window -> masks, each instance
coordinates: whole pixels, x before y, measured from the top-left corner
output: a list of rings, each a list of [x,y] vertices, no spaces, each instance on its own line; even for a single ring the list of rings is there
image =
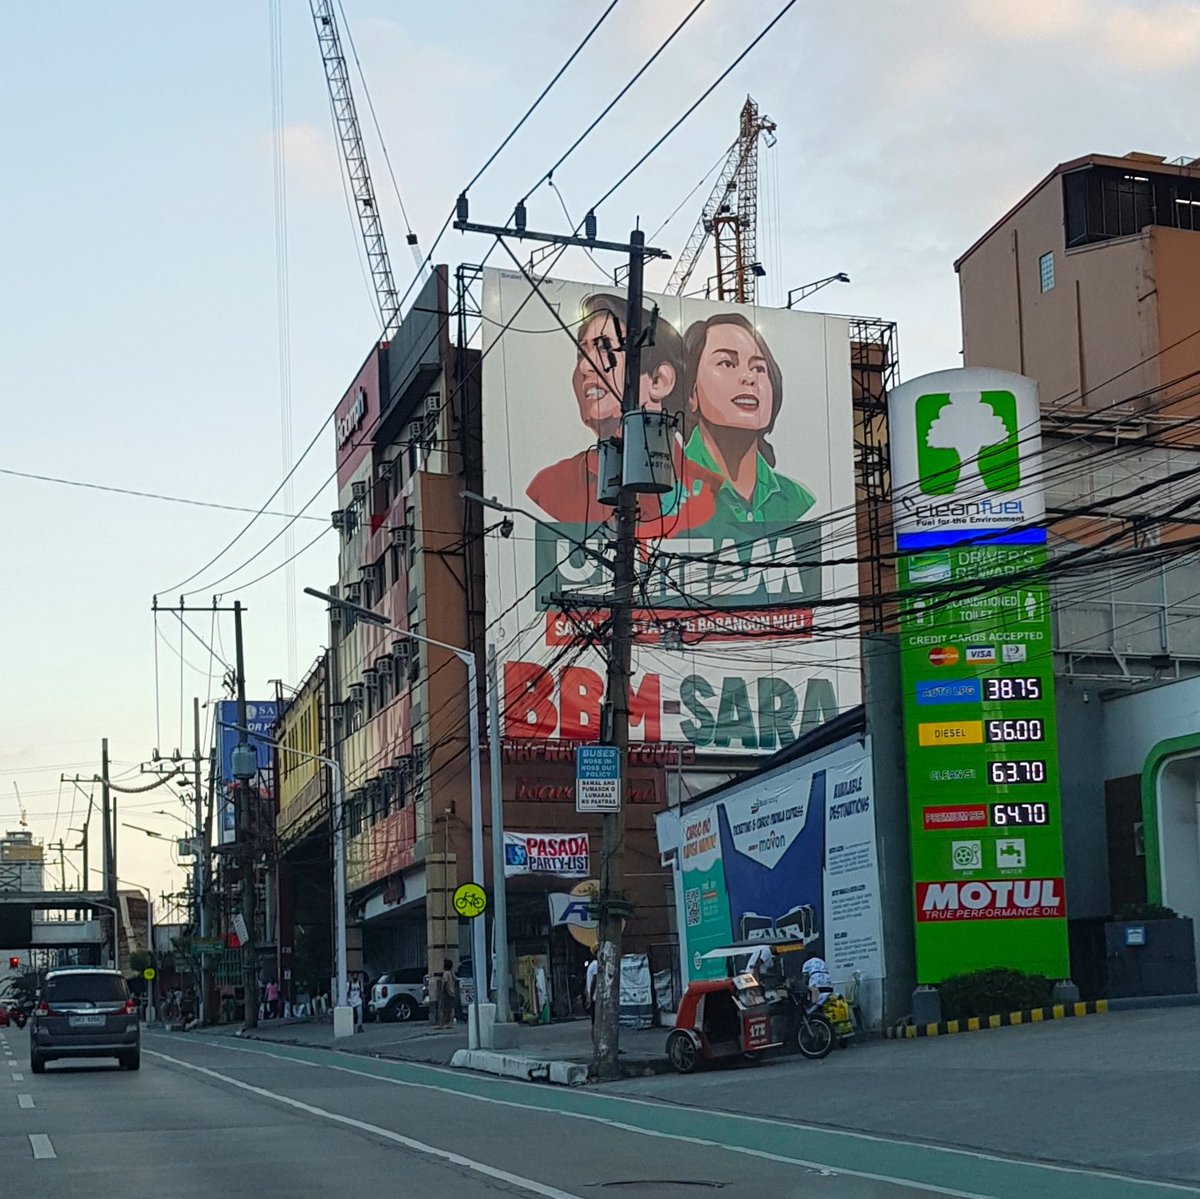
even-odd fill
[[[1055,283],[1053,251],[1042,255],[1039,259],[1040,290],[1044,293],[1054,288]]]

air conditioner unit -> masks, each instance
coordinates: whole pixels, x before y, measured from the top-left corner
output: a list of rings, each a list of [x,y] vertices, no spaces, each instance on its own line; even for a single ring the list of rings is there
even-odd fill
[[[361,704],[365,696],[365,684],[360,682],[350,683],[348,689],[351,700],[356,704]]]
[[[368,686],[373,686],[377,680],[378,672],[376,666],[366,666],[362,672],[363,678]]]
[[[331,606],[329,612],[329,618],[332,627],[337,628],[341,627],[343,615],[343,609]]]
[[[362,599],[362,584],[359,582],[352,582],[347,585],[347,598],[349,602],[357,605],[361,605]]]
[[[377,658],[375,664],[375,668],[380,675],[390,674],[392,670],[393,659],[391,653],[384,653]]]
[[[381,779],[386,786],[393,788],[397,785],[400,773],[396,767],[384,767],[381,772]]]
[[[378,469],[378,475],[381,480],[387,480],[391,478],[396,468],[396,461],[390,459],[379,462]]]
[[[330,704],[330,712],[331,718],[335,721],[339,721],[344,720],[346,704],[342,701],[337,701]]]
[[[392,644],[392,656],[399,662],[407,662],[409,656],[410,644],[409,640],[395,640]]]
[[[360,566],[360,576],[361,580],[364,585],[376,586],[379,581],[379,574],[377,566],[372,564]]]
[[[333,529],[341,531],[344,530],[346,525],[346,511],[343,509],[339,509],[332,512],[331,516]]]
[[[406,526],[394,526],[390,528],[391,542],[392,546],[402,551],[407,549],[411,530]]]
[[[352,482],[351,486],[352,490],[352,494],[355,501],[360,501],[364,499],[367,493],[368,485],[366,481],[361,480]]]

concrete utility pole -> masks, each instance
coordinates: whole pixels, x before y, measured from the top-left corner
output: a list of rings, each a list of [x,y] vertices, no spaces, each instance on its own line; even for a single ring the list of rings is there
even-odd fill
[[[117,914],[117,886],[114,835],[115,806],[112,801],[109,776],[108,738],[103,738],[101,756],[101,810],[103,825],[104,892],[113,914],[112,939],[112,965],[119,969],[119,936]]]
[[[202,938],[206,936],[205,888],[204,884],[207,856],[205,849],[203,803],[201,790],[200,701],[194,696],[193,704],[194,742],[193,765],[194,835],[193,883],[192,894],[193,911],[190,915],[195,935]],[[202,1026],[204,1015],[204,990],[202,980],[197,988],[197,1005],[196,1016]]]
[[[624,893],[623,851],[625,820],[625,783],[629,725],[629,695],[633,630],[637,505],[637,495],[631,487],[622,486],[616,507],[617,531],[615,550],[612,613],[613,627],[606,682],[606,701],[610,715],[607,743],[618,747],[621,776],[619,810],[603,814],[598,906],[599,910],[597,999],[594,1041],[593,1072],[600,1078],[618,1074],[620,972],[623,924],[630,909]],[[625,375],[621,408],[623,415],[639,409],[645,239],[640,229],[630,234],[629,268],[625,336]]]
[[[496,1023],[507,1024],[512,1020],[509,992],[509,967],[506,880],[504,868],[504,831],[501,753],[500,711],[500,696],[495,646],[489,645],[487,654],[490,788],[492,833],[493,911],[493,931]]]
[[[255,855],[257,824],[253,788],[254,771],[244,778],[244,771],[234,770],[237,789],[236,814],[242,866],[242,887],[241,906],[246,935],[242,945],[244,1001],[243,1029],[252,1030],[258,1028],[258,968],[255,941],[256,890],[255,881]],[[239,729],[239,742],[234,752],[244,760],[257,762],[257,750],[247,742],[247,703],[246,698],[241,603],[234,601],[237,722]]]
[[[613,571],[613,592],[606,605],[611,610],[613,630],[610,645],[601,740],[619,750],[621,808],[603,816],[598,908],[599,923],[597,997],[592,1069],[596,1077],[614,1077],[618,1074],[621,940],[624,920],[632,909],[624,893],[623,851],[625,782],[629,724],[629,693],[632,653],[638,487],[622,484],[617,495]],[[564,236],[528,230],[524,201],[516,206],[513,226],[490,226],[469,221],[469,204],[465,193],[458,198],[454,229],[497,237],[523,274],[524,268],[503,239],[511,238],[626,253],[629,260],[626,325],[620,347],[625,353],[625,373],[621,406],[624,433],[626,416],[639,410],[640,363],[643,338],[643,278],[646,258],[667,256],[662,250],[646,247],[644,232],[634,229],[627,244],[597,240],[595,213],[589,211],[583,224],[586,236]],[[536,290],[537,281],[526,276]]]

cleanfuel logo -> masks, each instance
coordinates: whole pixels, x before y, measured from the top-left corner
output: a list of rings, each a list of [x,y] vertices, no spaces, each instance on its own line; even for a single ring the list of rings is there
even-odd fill
[[[924,394],[917,398],[915,408],[917,463],[920,490],[927,495],[951,495],[960,491],[972,494],[1015,491],[1020,483],[1020,451],[1016,396],[1009,390],[972,390]]]

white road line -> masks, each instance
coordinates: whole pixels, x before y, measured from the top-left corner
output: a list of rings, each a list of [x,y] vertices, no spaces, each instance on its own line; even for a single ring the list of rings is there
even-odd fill
[[[33,1096],[29,1094],[22,1093],[17,1096],[20,1109],[33,1109],[35,1106]]]
[[[375,1135],[441,1161],[548,1199],[581,1199],[576,1195],[546,1184],[535,1181],[414,1139],[385,1128],[362,1121],[303,1102],[242,1081],[198,1065],[154,1051],[146,1050],[150,1055],[217,1080],[244,1091],[278,1102],[296,1110]]]
[[[44,1134],[28,1134],[32,1149],[34,1159],[55,1159],[57,1155],[48,1136]]]
[[[988,1199],[978,1194],[897,1177],[856,1170],[680,1134],[661,1133],[605,1117],[582,1112],[572,1112],[457,1090],[451,1087],[387,1077],[332,1063],[303,1063],[282,1054],[238,1045],[238,1050],[296,1064],[311,1065],[401,1087],[429,1090],[471,1101],[588,1121],[648,1136],[675,1140],[808,1167],[815,1170],[882,1182],[960,1199]],[[934,1153],[1067,1174],[1097,1177],[1108,1180],[1125,1178],[1142,1186],[1185,1195],[1200,1195],[1200,1190],[1192,1185],[1126,1176],[1117,1172],[1004,1156],[984,1151],[948,1146],[930,1145],[916,1140],[732,1112],[692,1108],[685,1104],[642,1099],[615,1092],[603,1097],[638,1106],[672,1110],[691,1110],[736,1121],[825,1134],[882,1144],[921,1148]],[[396,1063],[434,1072],[462,1078],[460,1070],[416,1063]],[[213,1048],[230,1049],[236,1048],[214,1040],[209,1043]],[[514,1086],[531,1085],[514,1082]]]
[[[20,1073],[15,1073],[11,1075],[11,1081],[16,1082],[20,1082],[24,1081],[24,1075]]]

